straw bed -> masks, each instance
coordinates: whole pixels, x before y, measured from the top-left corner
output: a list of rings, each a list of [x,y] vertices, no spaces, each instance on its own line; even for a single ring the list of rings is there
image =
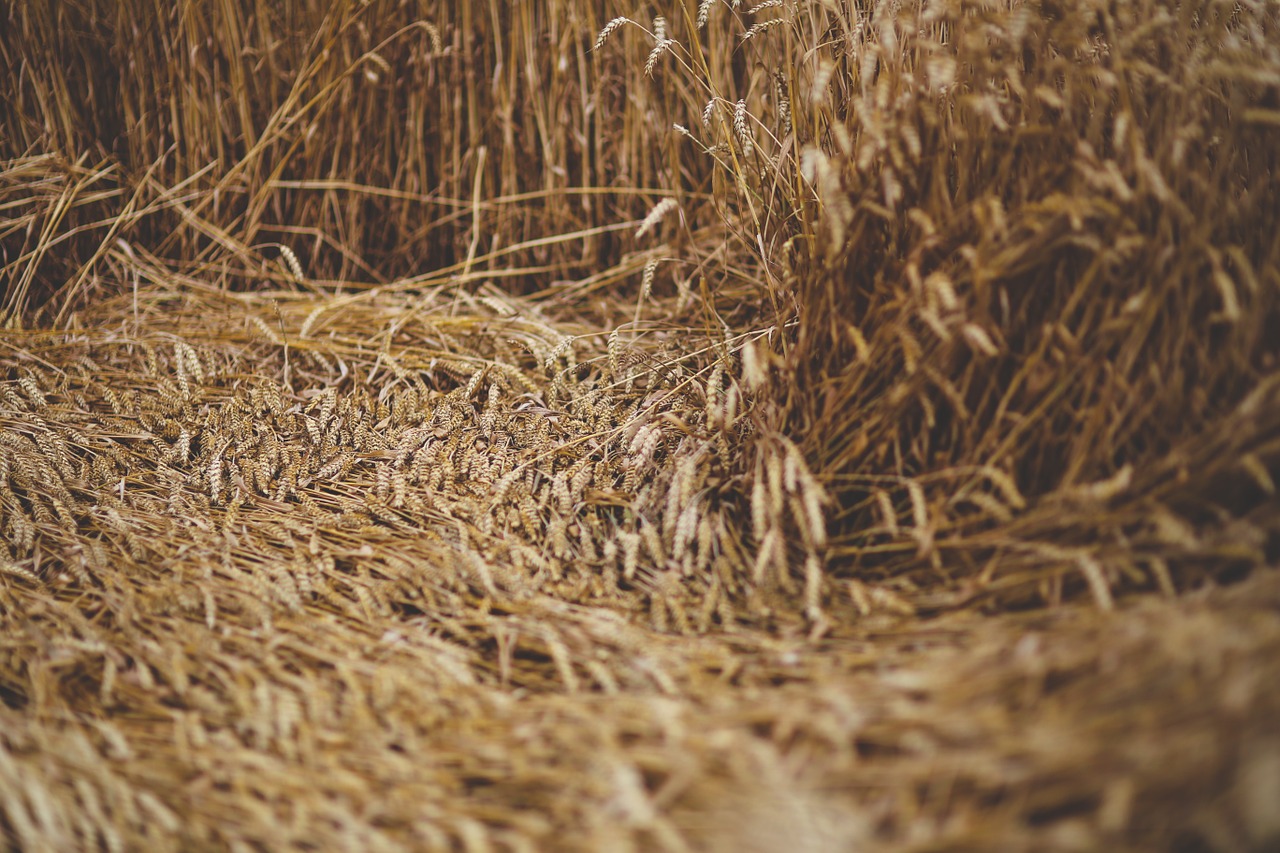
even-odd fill
[[[1280,15],[1272,2],[675,2],[649,10],[617,3],[149,3],[15,4],[0,37],[0,686],[0,840],[11,850],[1268,850],[1280,842],[1280,501]]]

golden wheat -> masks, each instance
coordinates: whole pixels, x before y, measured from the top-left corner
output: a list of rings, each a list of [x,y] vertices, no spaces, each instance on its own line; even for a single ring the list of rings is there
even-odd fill
[[[412,4],[339,2],[294,10],[195,2],[179,26],[117,27],[154,10],[94,1],[51,17],[37,4],[16,5],[0,47],[26,70],[2,84],[0,202],[5,210],[0,388],[0,609],[7,615],[0,655],[0,831],[23,848],[678,849],[1046,846],[1263,848],[1275,830],[1264,808],[1273,774],[1275,623],[1275,341],[1275,9],[1266,3],[1086,1],[1043,15],[1023,3],[659,5],[644,46],[607,42],[630,18],[573,4],[450,5],[430,24]],[[668,243],[636,248],[678,211]],[[73,97],[108,78],[116,100]]]

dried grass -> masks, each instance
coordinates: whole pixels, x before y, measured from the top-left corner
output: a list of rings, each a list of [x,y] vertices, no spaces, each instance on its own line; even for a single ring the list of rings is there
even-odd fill
[[[1280,839],[1279,624],[1280,318],[1280,18],[1270,2],[813,3],[435,4],[427,17],[395,3],[129,3],[17,4],[0,39],[0,281],[0,836],[11,849],[1080,849],[1263,850]]]

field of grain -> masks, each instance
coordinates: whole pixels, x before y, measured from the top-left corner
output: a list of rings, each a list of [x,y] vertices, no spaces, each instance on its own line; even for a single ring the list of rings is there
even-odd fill
[[[899,851],[1075,850],[1264,851],[1280,845],[1280,10],[1272,0],[677,0],[425,1],[39,0],[0,8],[0,850]]]

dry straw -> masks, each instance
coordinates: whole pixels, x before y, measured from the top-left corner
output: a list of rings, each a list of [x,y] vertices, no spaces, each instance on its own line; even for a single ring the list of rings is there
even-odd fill
[[[1043,14],[1022,3],[668,4],[641,45],[612,37],[640,7],[444,3],[425,22],[413,4],[344,1],[293,8],[190,0],[172,20],[136,0],[92,0],[51,13],[41,4],[15,4],[0,42],[11,73],[0,82],[0,189],[4,332],[0,334],[0,835],[12,849],[1213,849],[1271,849],[1277,836],[1277,583],[1280,277],[1275,3],[1082,0]],[[681,221],[659,250],[636,247],[674,213]]]

